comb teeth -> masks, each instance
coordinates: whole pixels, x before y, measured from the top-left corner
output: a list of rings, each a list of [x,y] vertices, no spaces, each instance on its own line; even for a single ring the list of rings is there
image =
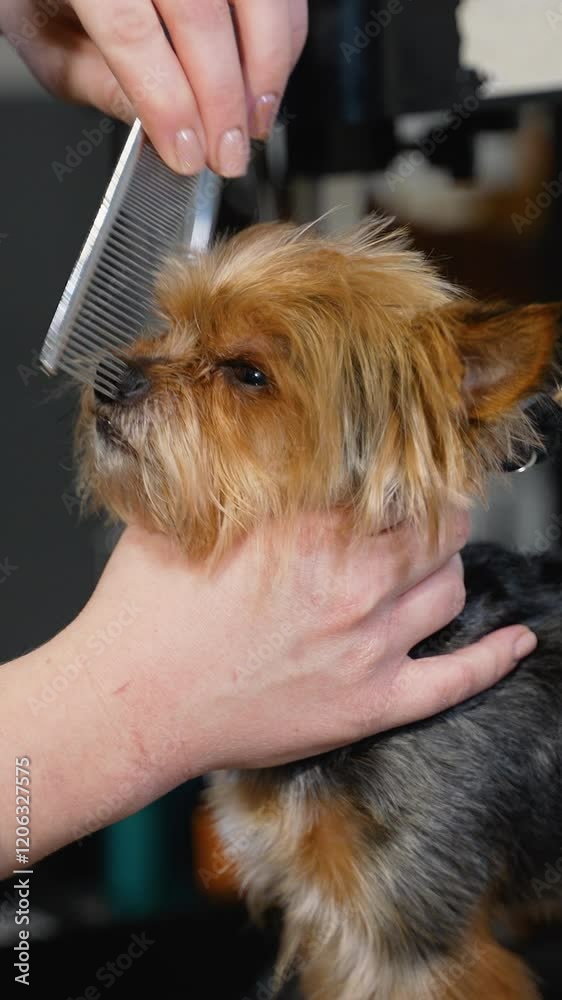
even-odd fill
[[[120,356],[124,349],[157,319],[153,312],[154,280],[165,257],[172,252],[180,252],[187,256],[207,249],[213,230],[221,187],[221,180],[208,169],[195,176],[183,176],[175,173],[160,159],[136,120],[132,128],[87,239],[67,283],[45,339],[40,357],[41,366],[50,375],[62,370],[78,382],[90,385],[110,398],[116,398],[118,385],[126,367]],[[103,358],[103,370],[97,371]]]

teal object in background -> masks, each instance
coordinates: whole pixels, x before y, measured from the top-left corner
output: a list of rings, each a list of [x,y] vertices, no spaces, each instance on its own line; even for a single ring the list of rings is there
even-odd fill
[[[116,916],[144,916],[166,908],[165,893],[166,885],[164,810],[159,801],[106,829],[105,852],[106,892],[111,911]]]
[[[198,782],[188,782],[135,814],[109,827],[104,831],[103,860],[106,902],[114,918],[167,915],[172,912],[192,910],[197,898],[192,876],[190,835],[192,810],[197,798]]]

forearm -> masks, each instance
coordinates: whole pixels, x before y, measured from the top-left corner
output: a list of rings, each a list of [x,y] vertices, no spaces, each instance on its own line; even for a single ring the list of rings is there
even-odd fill
[[[177,766],[177,738],[161,724],[146,684],[143,664],[139,662],[132,635],[138,607],[126,601],[107,618],[85,614],[47,644],[0,669],[0,696],[2,707],[0,772],[0,878],[22,864],[16,864],[16,830],[25,825],[29,803],[29,865],[70,843],[137,811],[169,790],[185,777],[186,749],[182,747],[183,772]],[[28,787],[23,768],[18,773],[24,787],[17,787],[16,758],[28,758],[30,778]],[[25,853],[26,843],[18,845]]]

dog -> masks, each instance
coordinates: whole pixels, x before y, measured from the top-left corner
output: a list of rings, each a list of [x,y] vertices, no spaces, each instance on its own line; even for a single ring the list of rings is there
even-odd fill
[[[86,387],[82,395],[77,436],[81,494],[87,506],[123,523],[134,521],[173,537],[192,559],[210,563],[269,518],[292,519],[304,511],[341,509],[355,539],[402,522],[422,524],[436,532],[446,504],[467,506],[486,494],[488,478],[520,463],[541,443],[540,431],[525,411],[527,402],[544,396],[560,406],[560,302],[516,306],[503,302],[481,302],[445,281],[431,262],[412,247],[406,230],[372,217],[345,233],[323,237],[314,226],[262,222],[217,241],[210,252],[189,263],[173,255],[160,272],[155,293],[159,322],[122,354],[124,369],[114,401]],[[457,649],[504,625],[526,623],[538,634],[538,648],[493,688],[433,717],[303,761],[254,771],[210,775],[209,798],[221,836],[233,846],[251,912],[281,911],[284,935],[277,980],[292,966],[307,1000],[537,1000],[538,988],[523,962],[497,939],[493,926],[498,913],[531,913],[544,900],[545,871],[562,867],[562,559],[548,554],[530,558],[490,544],[468,544],[463,551],[467,602],[458,618],[410,652],[415,658]]]

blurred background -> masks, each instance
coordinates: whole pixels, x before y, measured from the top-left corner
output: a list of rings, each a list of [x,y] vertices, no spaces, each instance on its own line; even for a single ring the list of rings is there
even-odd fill
[[[312,0],[307,47],[289,85],[276,129],[267,147],[256,146],[248,178],[225,183],[218,229],[235,230],[259,219],[286,217],[308,222],[333,209],[320,225],[336,229],[375,210],[408,224],[416,244],[438,261],[446,274],[478,295],[504,297],[516,302],[562,299],[562,7],[542,0],[390,0]],[[119,123],[98,145],[82,141],[103,117],[96,111],[54,101],[37,85],[6,41],[0,38],[0,112],[2,127],[0,170],[0,284],[4,355],[1,368],[0,617],[0,661],[8,661],[47,640],[76,615],[91,593],[112,543],[99,522],[80,520],[73,485],[72,450],[73,400],[58,396],[37,365],[38,354],[58,300],[90,226],[127,133]],[[275,949],[275,931],[254,929],[235,890],[230,867],[217,852],[200,805],[201,781],[189,783],[130,819],[87,837],[35,867],[32,885],[32,992],[52,983],[60,997],[96,999],[107,987],[132,998],[143,981],[166,1000],[190,996],[242,1000],[266,1000],[268,967]],[[489,508],[474,512],[474,537],[494,538],[530,552],[561,546],[561,459],[556,455],[492,492]],[[560,930],[554,926],[529,942],[528,954],[544,981],[544,997],[560,997]],[[0,884],[0,982],[11,983],[15,927],[12,879]],[[132,964],[125,959],[103,978],[98,973],[128,951],[134,933],[150,943]],[[62,175],[56,164],[73,163]]]

